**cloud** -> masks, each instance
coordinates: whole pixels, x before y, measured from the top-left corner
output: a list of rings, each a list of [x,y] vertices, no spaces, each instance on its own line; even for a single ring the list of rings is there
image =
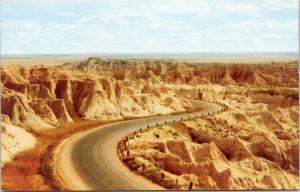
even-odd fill
[[[262,33],[257,36],[262,40],[268,39],[275,40],[284,40],[291,39],[295,39],[296,37],[292,35],[290,35],[279,33]]]
[[[59,4],[59,0],[41,0],[43,1],[39,0],[26,0],[26,2],[22,0],[2,0],[2,4],[3,6],[12,5],[20,5],[25,4],[27,5],[40,7],[45,6],[50,6],[57,5],[58,2]]]
[[[289,9],[297,9],[298,7],[298,0],[262,0],[262,5],[266,7],[274,10]]]
[[[61,51],[65,51],[70,52],[74,51],[75,45],[81,50],[84,50],[84,45],[89,50],[94,48],[95,50],[96,45],[90,46],[96,42],[107,42],[114,38],[115,34],[110,32],[98,25],[94,24],[84,24],[76,22],[69,23],[51,22],[44,23],[27,20],[5,20],[3,23],[2,36],[2,40],[1,44],[4,52],[13,52],[17,53],[22,52],[31,52],[35,53],[41,50],[58,53]],[[73,42],[78,42],[79,39],[82,44],[75,43]]]
[[[128,51],[179,50],[183,51],[200,50],[226,49],[226,45],[248,49],[247,42],[266,41],[265,45],[277,50],[270,41],[276,41],[278,46],[282,45],[281,49],[295,47],[293,40],[298,39],[297,32],[298,20],[296,16],[296,0],[184,0],[63,0],[26,0],[3,0],[4,10],[2,20],[3,52],[30,52],[43,50],[53,52],[71,52],[82,51],[86,52],[107,51]]]
[[[256,12],[258,11],[258,7],[255,6],[250,4],[242,3],[224,3],[227,1],[223,1],[219,4],[218,8],[225,11],[234,12]]]
[[[227,1],[222,1],[217,5],[217,9],[225,12],[234,13],[251,16],[251,17],[258,18],[262,18],[263,16],[262,12],[264,11],[260,4],[253,4],[237,2],[233,3],[232,2],[230,3]]]
[[[71,12],[57,12],[56,15],[63,16],[68,16],[66,17],[71,16],[75,16],[78,14]]]
[[[193,13],[198,12],[198,13],[202,12],[207,13],[211,12],[212,10],[211,4],[206,0],[202,1],[196,0],[187,0],[189,1],[183,0],[171,0],[167,1],[161,1],[158,3],[150,5],[150,6],[145,4],[141,5],[142,10],[154,12],[158,12],[164,14],[182,14]]]
[[[289,31],[291,30],[293,32],[297,31],[298,27],[298,20],[293,19],[291,20],[282,21],[268,20],[250,20],[246,21],[234,22],[226,23],[224,26],[225,28],[230,29],[234,29],[234,30],[238,29],[238,28],[247,30],[249,31],[255,29],[266,29],[272,31]]]

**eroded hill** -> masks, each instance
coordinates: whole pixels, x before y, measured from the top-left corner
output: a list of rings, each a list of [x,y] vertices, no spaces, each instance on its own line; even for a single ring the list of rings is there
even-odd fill
[[[31,148],[35,145],[35,136],[51,130],[62,129],[63,125],[73,125],[80,121],[93,121],[117,120],[181,112],[194,109],[188,98],[222,102],[228,106],[228,111],[214,116],[176,123],[172,125],[153,128],[137,135],[130,142],[130,149],[135,161],[126,161],[131,168],[133,164],[145,165],[145,170],[135,169],[140,166],[135,166],[134,170],[157,183],[172,189],[187,189],[192,181],[195,189],[293,189],[298,187],[298,147],[299,143],[298,130],[298,100],[298,67],[296,63],[273,64],[211,64],[187,63],[159,60],[120,60],[91,58],[78,64],[74,63],[53,67],[32,66],[28,67],[5,67],[1,69],[1,112],[2,122],[1,126],[3,139],[2,148],[5,154],[10,154],[3,160],[8,163],[20,151]]]

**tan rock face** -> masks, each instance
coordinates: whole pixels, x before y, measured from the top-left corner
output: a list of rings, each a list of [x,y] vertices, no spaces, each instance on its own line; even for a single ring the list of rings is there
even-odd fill
[[[2,97],[1,102],[1,110],[3,114],[7,115],[10,119],[11,123],[15,124],[16,125],[25,125],[29,127],[36,127],[36,129],[51,127],[51,125],[50,125],[45,122],[36,114],[35,114],[34,110],[30,107],[29,102],[25,95],[18,93],[14,91],[10,91],[4,88]]]
[[[79,118],[95,120],[109,120],[171,113],[183,111],[191,106],[189,102],[182,98],[177,98],[174,93],[160,93],[159,89],[165,87],[166,83],[160,82],[159,78],[154,82],[151,75],[149,80],[140,81],[130,77],[131,71],[139,71],[144,70],[145,75],[149,70],[154,72],[153,77],[166,72],[166,69],[159,63],[155,64],[145,63],[145,67],[139,69],[129,66],[125,75],[119,75],[120,71],[124,71],[125,63],[122,61],[114,63],[109,63],[101,59],[91,58],[78,66],[61,68],[59,67],[52,68],[34,67],[6,67],[1,73],[3,91],[2,94],[2,113],[8,116],[13,124],[30,128],[34,130],[41,130],[47,128],[53,128],[63,122],[73,122],[73,118]],[[87,75],[84,71],[95,70]]]
[[[1,146],[1,164],[3,167],[3,164],[10,161],[17,153],[30,148],[34,147],[36,141],[35,137],[30,134],[30,133],[19,127],[18,127],[1,122],[1,141],[2,139]]]
[[[299,188],[299,135],[298,126],[299,122],[298,95],[298,65],[290,63],[273,65],[221,64],[188,64],[180,62],[144,60],[107,60],[96,58],[91,58],[77,65],[73,64],[54,67],[5,67],[1,72],[1,113],[5,138],[2,147],[8,160],[20,151],[34,146],[35,140],[24,128],[31,131],[40,132],[54,127],[64,122],[74,122],[77,118],[95,120],[110,120],[182,112],[191,107],[190,98],[222,102],[228,107],[229,111],[211,116],[150,129],[141,133],[130,140],[130,151],[131,159],[127,158],[124,146],[120,144],[121,158],[136,172],[167,188],[174,189],[292,189]],[[18,135],[24,135],[25,141]]]
[[[20,151],[33,147],[35,143],[35,138],[28,131],[40,133],[48,129],[53,129],[66,122],[70,123],[75,122],[77,118],[92,120],[112,120],[178,112],[183,112],[192,105],[188,100],[176,97],[173,92],[165,93],[160,93],[159,90],[165,87],[166,83],[160,82],[158,75],[162,74],[166,72],[162,65],[158,64],[141,67],[136,66],[127,70],[124,61],[111,64],[100,59],[94,59],[92,58],[78,65],[61,67],[46,68],[42,67],[12,67],[6,66],[1,72],[1,122],[7,123],[0,127],[7,130],[1,132],[2,142],[2,152],[4,156],[4,161],[8,162]],[[141,71],[145,70],[141,76],[142,78],[147,73],[147,78],[140,81],[131,75],[131,70],[136,71],[136,75]],[[85,73],[91,70],[94,72]]]
[[[282,64],[203,64],[193,63],[187,64],[180,62],[172,62],[161,60],[154,61],[152,60],[126,60],[122,61],[118,60],[104,60],[96,58],[90,58],[90,59],[80,64],[79,69],[94,73],[109,75],[115,74],[115,76],[122,76],[116,79],[151,79],[155,81],[161,80],[172,84],[175,83],[187,83],[191,85],[196,85],[208,83],[215,83],[223,85],[229,85],[240,84],[250,86],[278,86],[297,87],[298,83],[297,65],[294,62]],[[111,72],[112,68],[116,72]]]
[[[169,189],[195,189],[251,190],[256,189],[299,189],[299,154],[298,117],[299,113],[298,104],[298,91],[297,84],[298,78],[292,70],[292,66],[267,66],[245,66],[237,65],[233,66],[219,67],[215,66],[214,70],[203,67],[195,67],[193,73],[206,78],[205,82],[213,82],[217,84],[194,84],[190,82],[186,84],[170,84],[163,89],[164,93],[173,90],[177,95],[187,98],[200,98],[205,100],[222,102],[228,107],[229,111],[207,117],[153,128],[136,135],[129,142],[130,156],[120,156],[128,166],[138,173]],[[182,83],[187,82],[185,77],[189,76],[189,71],[179,75],[177,70],[172,77]],[[292,80],[288,82],[285,75],[279,75],[280,71],[284,71],[285,67]],[[162,79],[170,81],[171,75]],[[146,167],[141,169],[134,166]],[[165,177],[160,177],[161,173]]]
[[[299,187],[299,177],[298,148],[299,142],[297,134],[291,134],[289,138],[281,138],[282,133],[298,132],[298,126],[293,121],[289,124],[279,122],[274,118],[278,125],[282,127],[280,136],[271,125],[265,122],[254,123],[253,119],[264,116],[264,112],[259,112],[251,118],[247,114],[245,118],[240,118],[237,114],[240,109],[235,109],[224,114],[219,114],[214,117],[203,118],[184,122],[181,125],[177,124],[153,128],[148,131],[141,133],[129,142],[130,153],[135,159],[134,163],[146,165],[145,171],[135,170],[139,173],[168,188],[175,189],[187,189],[191,181],[194,189],[235,189],[239,190],[244,189],[295,189]],[[153,175],[163,173],[167,176],[159,180],[153,178]],[[171,184],[165,184],[170,180],[175,181]],[[202,179],[206,179],[208,183],[204,183]],[[130,165],[134,162],[126,162]]]
[[[32,109],[33,109],[34,113],[38,115],[44,121],[50,124],[54,125],[58,124],[58,119],[56,118],[56,114],[47,103],[47,102],[41,99],[40,100],[36,100],[30,103],[29,104]]]

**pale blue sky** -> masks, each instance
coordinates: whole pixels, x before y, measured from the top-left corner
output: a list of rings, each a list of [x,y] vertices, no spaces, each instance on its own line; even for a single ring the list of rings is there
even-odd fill
[[[298,51],[298,9],[297,0],[2,0],[2,13],[1,48],[2,54],[60,53],[132,53],[155,52],[272,52],[277,51],[281,52]]]

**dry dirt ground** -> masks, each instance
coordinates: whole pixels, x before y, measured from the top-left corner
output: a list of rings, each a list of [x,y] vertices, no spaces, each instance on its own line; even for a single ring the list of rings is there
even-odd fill
[[[7,65],[1,68],[1,116],[2,156],[3,189],[41,189],[60,188],[51,174],[50,158],[52,150],[58,142],[74,133],[106,122],[147,116],[183,112],[192,108],[189,98],[221,102],[228,106],[228,111],[211,117],[182,122],[167,126],[154,128],[137,136],[129,142],[136,161],[127,164],[140,174],[167,188],[178,189],[194,188],[205,189],[298,189],[299,170],[298,161],[298,67],[296,62],[265,64],[207,64],[187,63],[162,60],[126,60],[90,58],[79,63],[69,63],[57,66],[13,66]],[[142,169],[136,169],[132,164],[144,165]],[[155,177],[156,173],[160,174],[159,178]]]

